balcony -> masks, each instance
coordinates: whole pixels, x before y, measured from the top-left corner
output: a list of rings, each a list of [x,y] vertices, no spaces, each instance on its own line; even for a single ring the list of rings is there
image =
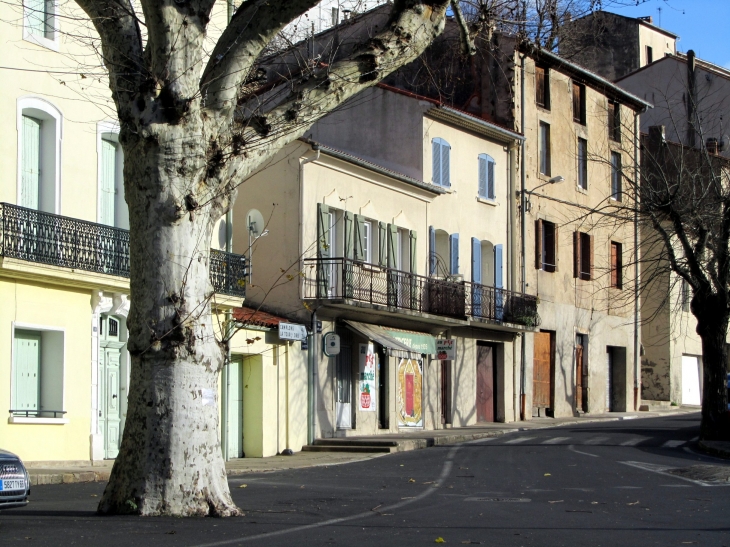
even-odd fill
[[[537,310],[537,299],[533,296],[468,282],[456,282],[423,276],[342,258],[304,259],[304,299],[339,301],[351,301],[386,307],[392,310],[403,310],[463,320],[470,318],[498,324],[514,324],[532,328],[539,326],[540,320]]]
[[[129,257],[129,231],[104,225],[43,212],[0,202],[0,256],[33,262],[129,278],[130,274]],[[210,264],[210,281],[217,293],[238,297],[245,297],[247,269],[246,260],[243,256],[211,249]]]

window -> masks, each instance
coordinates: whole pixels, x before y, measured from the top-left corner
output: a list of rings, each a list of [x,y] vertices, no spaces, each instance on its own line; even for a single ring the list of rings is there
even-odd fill
[[[622,164],[621,155],[616,152],[611,152],[611,198],[617,201],[622,201]]]
[[[558,242],[558,226],[551,222],[540,219],[536,221],[536,234],[535,247],[536,269],[540,269],[547,272],[553,272],[557,271]]]
[[[373,254],[372,250],[373,240],[372,227],[372,223],[366,220],[363,224],[363,230],[362,234],[363,242],[363,249],[364,253],[363,260],[368,263],[372,263]]]
[[[574,122],[584,125],[586,124],[586,89],[584,85],[573,82],[573,116]]]
[[[539,128],[539,145],[540,173],[549,177],[551,172],[550,143],[550,125],[540,121]]]
[[[549,71],[547,68],[536,66],[535,69],[535,80],[536,102],[537,105],[546,109],[550,110],[550,94],[549,75]]]
[[[129,229],[129,217],[127,204],[124,198],[123,179],[123,153],[122,148],[118,141],[118,134],[119,128],[118,124],[109,122],[101,122],[97,124],[98,186],[98,208],[97,221],[102,224],[125,229]]]
[[[689,312],[690,310],[691,292],[690,287],[686,280],[682,279],[681,282],[680,292],[681,306],[682,311]]]
[[[432,182],[437,185],[450,187],[450,145],[444,140],[440,138],[435,138],[432,142]]]
[[[646,46],[646,64],[651,64],[653,61],[653,48],[650,46]]]
[[[56,4],[54,0],[24,0],[24,15],[25,19],[24,28],[24,39],[34,42],[39,45],[56,50],[58,50],[56,26]]]
[[[574,277],[583,280],[589,280],[593,279],[594,257],[593,236],[588,234],[576,231],[574,234],[573,244],[574,250]]]
[[[64,333],[60,331],[15,328],[13,334],[13,376],[11,411],[13,417],[35,420],[41,418],[63,418],[63,383]]]
[[[610,269],[611,278],[610,279],[611,287],[621,289],[622,287],[623,266],[622,261],[622,243],[611,242]]]
[[[578,185],[581,189],[586,190],[588,189],[588,158],[587,141],[582,138],[578,138]]]
[[[619,103],[613,101],[609,101],[608,106],[608,124],[609,138],[614,141],[620,142],[621,138],[621,124],[620,107]]]
[[[18,148],[18,163],[17,202],[20,206],[56,214],[60,214],[60,158],[62,126],[62,116],[54,106],[40,98],[25,97],[18,100],[17,120]]]
[[[486,154],[480,154],[478,157],[479,179],[478,184],[478,193],[479,197],[492,200],[496,199],[495,182],[495,162],[493,158]]]

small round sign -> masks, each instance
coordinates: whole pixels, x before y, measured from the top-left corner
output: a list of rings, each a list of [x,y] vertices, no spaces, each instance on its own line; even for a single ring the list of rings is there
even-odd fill
[[[337,356],[340,352],[340,336],[333,332],[329,332],[323,335],[323,351],[325,355],[330,356]]]

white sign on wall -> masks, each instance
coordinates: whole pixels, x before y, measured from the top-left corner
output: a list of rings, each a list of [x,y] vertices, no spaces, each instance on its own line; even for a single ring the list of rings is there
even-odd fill
[[[307,336],[307,331],[304,325],[290,323],[280,322],[278,333],[281,340],[306,340]]]
[[[439,360],[456,360],[456,343],[455,339],[436,339],[436,358]]]
[[[376,372],[374,347],[372,343],[366,344],[359,344],[359,360],[360,370],[358,406],[360,411],[370,411],[374,412],[376,409],[376,385],[375,381]]]

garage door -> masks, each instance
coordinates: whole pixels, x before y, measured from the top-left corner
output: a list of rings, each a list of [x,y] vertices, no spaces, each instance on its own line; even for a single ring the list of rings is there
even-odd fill
[[[701,405],[701,400],[699,365],[699,358],[695,356],[682,355],[682,404],[687,405]]]

